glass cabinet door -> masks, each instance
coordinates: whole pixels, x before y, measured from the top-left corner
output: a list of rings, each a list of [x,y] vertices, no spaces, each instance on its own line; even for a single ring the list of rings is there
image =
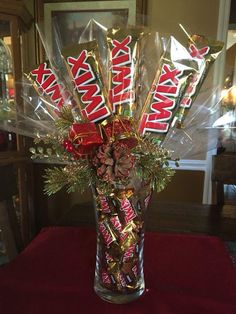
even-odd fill
[[[12,51],[12,43],[11,28],[10,21],[6,20],[0,20],[0,118],[2,121],[5,120],[6,124],[9,119],[14,119],[12,110],[15,106],[15,99],[14,76],[13,72]],[[14,133],[0,130],[0,152],[5,151],[17,150],[16,136]]]
[[[11,259],[14,257],[15,251],[14,247],[19,250],[29,242],[31,232],[30,217],[33,212],[31,200],[32,199],[31,178],[32,172],[30,160],[27,147],[27,139],[12,132],[8,126],[11,125],[11,120],[15,126],[17,122],[17,111],[23,109],[23,103],[21,95],[21,86],[18,82],[22,80],[22,69],[24,48],[22,49],[24,44],[23,39],[23,30],[25,35],[31,24],[31,17],[21,2],[12,9],[12,5],[6,3],[3,7],[0,0],[0,230],[1,228],[0,251],[1,261],[3,262],[3,256],[6,255]]]

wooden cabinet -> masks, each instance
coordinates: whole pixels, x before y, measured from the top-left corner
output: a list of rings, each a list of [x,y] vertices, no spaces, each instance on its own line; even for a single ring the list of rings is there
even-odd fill
[[[0,234],[7,234],[9,228],[11,229],[18,251],[27,244],[31,236],[32,230],[31,224],[32,210],[30,204],[32,203],[31,172],[31,163],[27,146],[27,139],[11,132],[7,132],[0,129],[0,227]],[[22,77],[23,67],[22,63],[24,51],[22,37],[25,32],[27,32],[32,22],[32,17],[26,9],[21,1],[11,1],[1,0],[0,3],[0,115],[1,123],[6,123],[11,117],[6,109],[9,108],[23,109],[23,104],[21,96],[21,85],[16,83],[20,81]],[[4,218],[7,212],[7,219]]]
[[[229,153],[224,153],[214,156],[213,155],[212,176],[212,181],[216,183],[216,198],[217,204],[221,210],[224,204],[224,185],[235,185],[236,183],[236,155],[235,153],[231,153],[227,152]]]

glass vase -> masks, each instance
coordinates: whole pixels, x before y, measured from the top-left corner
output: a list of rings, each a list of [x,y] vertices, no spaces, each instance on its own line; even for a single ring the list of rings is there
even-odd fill
[[[101,194],[95,186],[93,189],[93,193],[95,208],[97,235],[97,246],[95,276],[94,287],[95,291],[99,297],[106,301],[119,304],[126,303],[136,299],[143,294],[145,287],[143,267],[144,231],[145,227],[145,214],[151,194],[151,189],[150,185],[136,178],[133,183],[126,186],[118,187],[114,191],[108,195]]]

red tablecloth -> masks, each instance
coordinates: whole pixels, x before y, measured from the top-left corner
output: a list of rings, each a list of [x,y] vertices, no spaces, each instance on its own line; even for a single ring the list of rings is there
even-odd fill
[[[115,314],[133,313],[188,314],[236,314],[236,272],[222,241],[215,237],[152,233],[146,233],[144,254],[145,258],[144,265],[145,269],[146,291],[144,295],[132,303],[121,305],[116,305],[100,300],[93,291],[96,239],[95,231],[77,228],[52,227],[44,229],[20,255],[14,261],[0,269],[0,314],[86,314],[90,313]]]

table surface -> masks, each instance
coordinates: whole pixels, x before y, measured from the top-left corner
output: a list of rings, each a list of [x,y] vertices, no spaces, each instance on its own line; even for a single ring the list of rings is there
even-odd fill
[[[144,265],[146,288],[144,295],[134,302],[123,305],[111,304],[101,300],[93,291],[93,286],[96,246],[96,235],[94,230],[68,227],[52,227],[44,229],[18,257],[12,262],[0,269],[0,314],[58,314],[91,313],[116,314],[131,313],[190,314],[236,314],[236,271],[222,241],[215,237],[205,236],[158,233],[147,232],[145,236]]]

